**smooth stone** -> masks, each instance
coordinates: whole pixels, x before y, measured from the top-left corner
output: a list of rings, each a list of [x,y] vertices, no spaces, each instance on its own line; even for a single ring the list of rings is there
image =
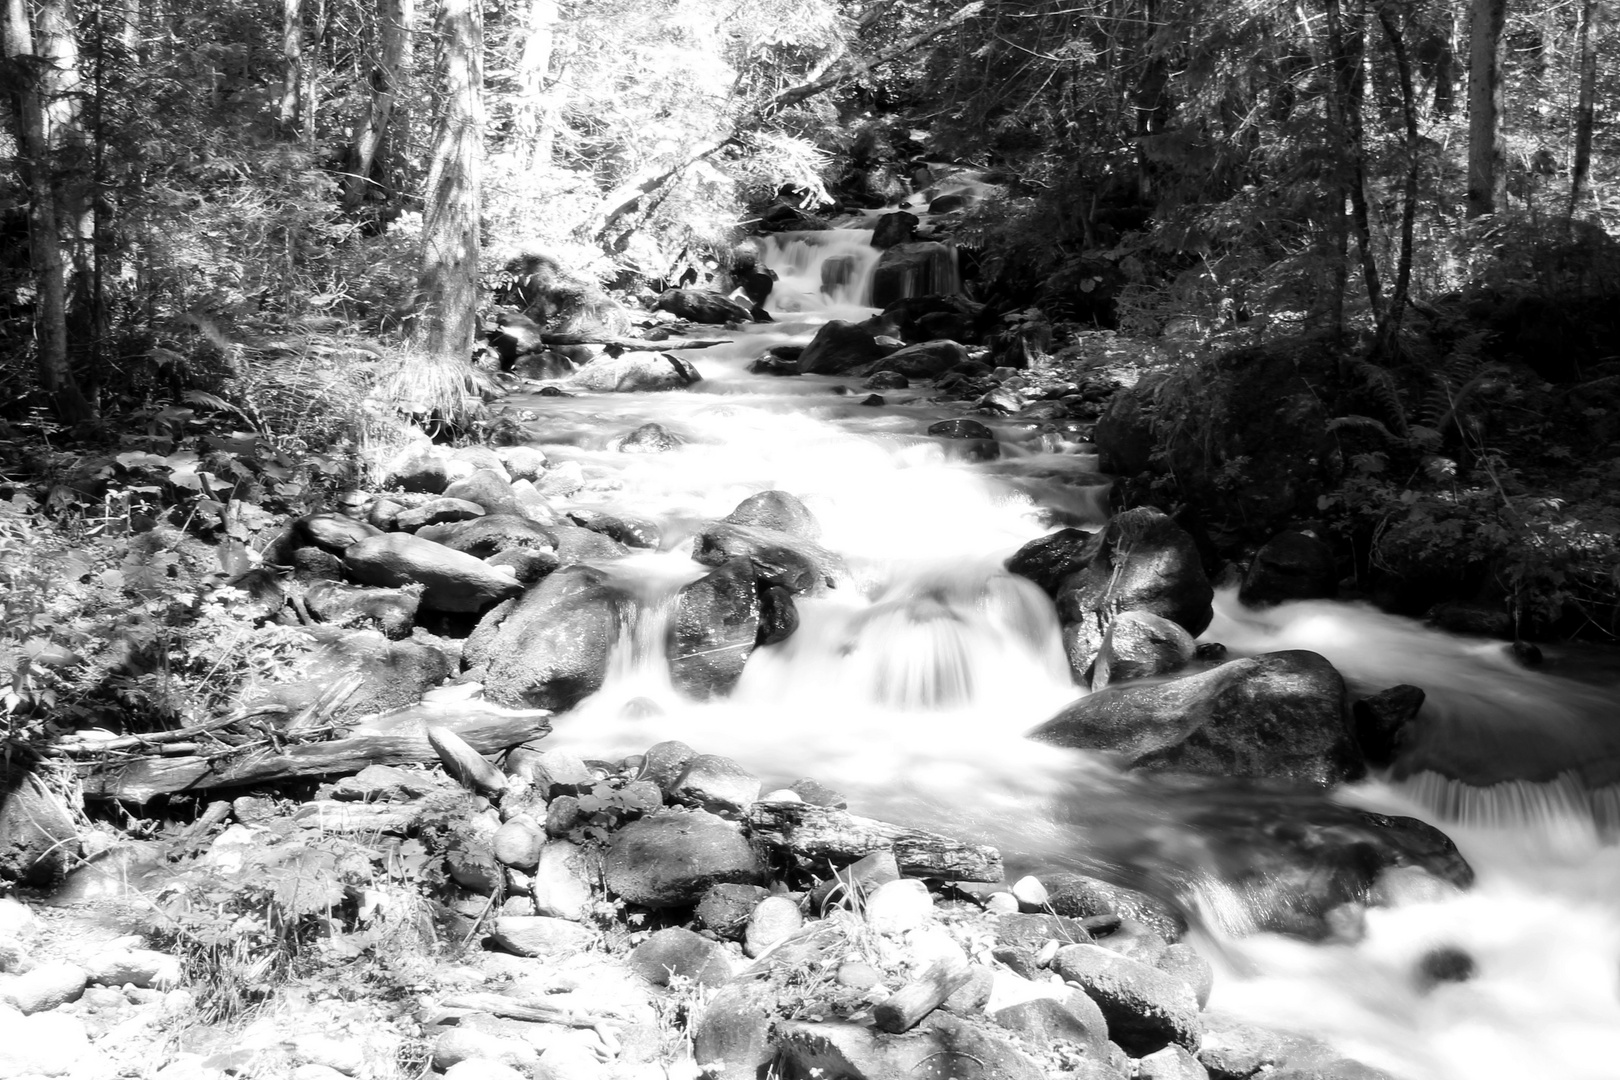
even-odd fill
[[[697,806],[714,813],[739,812],[758,799],[761,787],[760,780],[733,760],[719,755],[700,754],[688,761],[669,792],[672,799]]]
[[[502,948],[519,956],[536,957],[561,956],[581,951],[596,940],[596,933],[577,923],[558,917],[538,916],[500,916],[492,921],[490,937]]]
[[[1172,1044],[1158,1051],[1144,1056],[1137,1061],[1136,1080],[1209,1080],[1209,1073],[1193,1054],[1181,1046]]]
[[[26,1015],[49,1011],[69,1002],[77,1001],[82,995],[88,983],[88,975],[85,969],[75,964],[60,962],[41,963],[29,971],[6,980],[0,987],[0,1000],[14,1007]]]
[[[590,857],[584,849],[566,841],[549,841],[542,846],[532,877],[531,894],[536,914],[581,922],[585,920],[592,909],[594,893],[589,865]]]
[[[744,952],[749,957],[757,957],[771,946],[793,934],[805,923],[797,902],[783,896],[770,896],[761,901],[754,909],[746,926],[744,938]]]
[[[1039,878],[1027,874],[1013,883],[1010,889],[1011,894],[1015,899],[1020,910],[1028,912],[1041,912],[1047,910],[1050,898],[1046,888]]]
[[[90,981],[110,986],[132,985],[145,989],[173,989],[183,981],[183,966],[176,957],[156,950],[136,948],[101,953],[88,962],[85,969]]]
[[[543,451],[535,447],[523,445],[495,447],[494,452],[512,481],[525,480],[534,481],[544,470],[547,459]]]
[[[531,819],[520,819],[506,821],[495,833],[491,841],[493,856],[503,865],[531,872],[538,864],[545,839],[544,829]]]
[[[935,916],[933,899],[924,882],[916,879],[900,879],[882,884],[872,891],[865,901],[864,912],[867,923],[877,933],[895,935],[919,928],[932,920]]]
[[[714,988],[721,986],[730,980],[734,972],[734,966],[724,946],[682,927],[671,927],[654,932],[632,950],[627,959],[628,968],[655,986],[666,987],[679,980],[687,980],[700,986]]]
[[[1215,978],[1212,964],[1191,946],[1184,943],[1174,943],[1167,947],[1153,964],[1160,970],[1186,983],[1193,991],[1200,1009],[1206,1008],[1213,989]]]
[[[477,558],[411,534],[391,533],[368,538],[349,547],[342,558],[347,574],[360,584],[390,587],[421,583],[424,587],[421,604],[429,609],[450,612],[478,612],[522,592],[522,585]]]
[[[628,902],[656,909],[694,904],[712,886],[723,882],[755,884],[764,872],[754,848],[736,825],[707,812],[667,809],[632,822],[616,832],[610,840],[604,862],[604,877],[608,890]]]

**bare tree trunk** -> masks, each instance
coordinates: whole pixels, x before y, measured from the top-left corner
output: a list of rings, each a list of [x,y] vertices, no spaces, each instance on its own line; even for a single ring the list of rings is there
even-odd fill
[[[379,59],[371,74],[371,99],[367,114],[355,137],[350,175],[345,178],[344,206],[351,211],[360,208],[370,190],[379,190],[386,198],[390,193],[385,170],[378,166],[392,129],[407,75],[406,59],[415,16],[414,0],[379,0],[377,14],[379,29]],[[377,174],[384,174],[380,182]]]
[[[314,150],[317,134],[317,111],[319,99],[318,81],[320,76],[321,53],[329,18],[329,10],[326,0],[311,0],[312,6],[310,21],[309,40],[304,49],[305,59],[302,65],[302,80],[299,105],[302,116],[301,126],[304,144]]]
[[[1399,335],[1409,292],[1413,257],[1415,215],[1418,196],[1420,163],[1418,114],[1412,67],[1403,36],[1387,3],[1381,3],[1377,15],[1395,57],[1400,86],[1404,129],[1405,170],[1403,180],[1403,200],[1399,251],[1395,281],[1386,316],[1380,329],[1378,352],[1386,356],[1395,356],[1399,350]]]
[[[48,78],[44,72],[50,66],[35,54],[34,37],[24,0],[5,0],[5,16],[0,28],[0,38],[8,69],[14,135],[19,149],[18,166],[29,195],[29,236],[31,260],[37,287],[36,314],[37,361],[41,384],[61,420],[71,423],[90,418],[94,413],[75,383],[68,356],[64,270],[57,219],[57,197],[51,182],[52,172],[47,100]]]
[[[483,34],[481,0],[444,0],[438,20],[443,95],[427,189],[423,228],[423,255],[419,291],[420,314],[415,337],[419,347],[435,356],[469,357],[476,327],[477,288],[480,251],[479,214],[483,147]]]
[[[561,16],[557,0],[531,0],[527,17],[527,32],[517,72],[519,97],[514,118],[514,132],[521,157],[529,171],[550,164],[554,126],[549,117],[554,107],[547,81],[552,58],[556,26]]]
[[[1581,6],[1576,48],[1578,80],[1578,97],[1576,109],[1574,143],[1570,193],[1567,217],[1573,221],[1590,172],[1593,140],[1597,65],[1597,41],[1601,35],[1594,30],[1603,24],[1606,13],[1598,0],[1584,0]]]
[[[284,64],[282,92],[279,104],[279,125],[283,136],[289,136],[295,129],[299,116],[300,91],[303,81],[302,14],[302,0],[282,0],[282,52]]]
[[[1503,105],[1502,66],[1506,0],[1471,0],[1472,24],[1470,32],[1469,99],[1469,166],[1466,215],[1469,219],[1494,212],[1506,202],[1505,144],[1499,125]]]
[[[1357,0],[1354,20],[1347,25],[1339,0],[1327,0],[1329,50],[1332,58],[1334,91],[1340,102],[1345,161],[1348,171],[1346,187],[1352,211],[1351,224],[1359,250],[1365,285],[1375,320],[1382,326],[1383,316],[1380,277],[1371,240],[1369,213],[1365,190],[1365,148],[1362,115],[1364,92],[1364,11]]]

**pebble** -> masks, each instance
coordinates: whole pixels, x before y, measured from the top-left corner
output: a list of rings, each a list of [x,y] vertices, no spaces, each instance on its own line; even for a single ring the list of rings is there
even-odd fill
[[[933,901],[924,883],[916,879],[900,879],[880,885],[867,898],[865,904],[865,917],[869,926],[879,933],[897,935],[924,925],[934,917]]]

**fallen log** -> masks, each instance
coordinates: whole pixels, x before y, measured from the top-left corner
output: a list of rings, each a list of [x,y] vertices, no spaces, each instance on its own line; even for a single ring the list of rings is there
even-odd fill
[[[239,748],[205,757],[139,757],[113,761],[80,761],[76,763],[85,797],[143,803],[160,794],[207,790],[355,773],[370,765],[395,765],[436,762],[440,759],[425,733],[356,733],[345,738],[272,748],[264,743],[255,751]],[[479,754],[497,753],[549,733],[549,710],[503,710],[456,727],[457,734]]]
[[[688,349],[703,349],[729,343],[729,339],[699,340],[667,339],[663,340],[628,338],[609,338],[557,333],[544,333],[540,335],[541,344],[549,346],[600,345],[610,350],[616,349],[620,352],[637,351],[664,351]]]
[[[780,802],[754,802],[746,813],[747,828],[754,837],[803,857],[827,860],[840,867],[877,851],[891,851],[902,875],[974,882],[999,882],[1005,876],[1001,855],[994,847],[964,843],[945,836],[861,817],[837,809],[806,803]]]
[[[873,1013],[874,1024],[880,1030],[894,1035],[908,1031],[947,1000],[954,992],[973,978],[973,971],[965,956],[943,957],[927,969],[922,975],[901,987],[875,1007]]]

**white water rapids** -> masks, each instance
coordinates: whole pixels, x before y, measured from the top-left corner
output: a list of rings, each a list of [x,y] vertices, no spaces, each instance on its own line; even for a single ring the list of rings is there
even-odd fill
[[[1432,821],[1455,840],[1478,874],[1477,886],[1458,898],[1367,912],[1367,936],[1355,944],[1307,944],[1269,934],[1243,935],[1217,912],[1221,884],[1203,873],[1202,839],[1182,819],[1204,796],[1120,773],[1099,757],[1030,743],[1022,735],[1079,695],[1064,660],[1051,601],[999,564],[1022,544],[1063,524],[1101,525],[1107,488],[1090,457],[1048,453],[1030,425],[986,419],[1002,441],[1004,461],[981,466],[953,461],[922,430],[952,409],[926,401],[927,390],[886,391],[884,407],[860,406],[865,390],[829,377],[750,376],[745,364],[775,343],[803,343],[825,317],[863,317],[866,311],[804,311],[816,257],[782,244],[777,267],[794,271],[796,313],[741,333],[732,345],[684,352],[704,378],[689,390],[655,394],[525,397],[515,402],[540,414],[547,455],[614,479],[574,498],[597,509],[656,520],[665,531],[661,550],[606,564],[637,604],[604,689],[556,723],[555,742],[591,758],[637,753],[666,738],[735,758],[774,787],[808,775],[848,794],[852,811],[998,843],[1016,866],[1109,870],[1144,881],[1201,882],[1191,901],[1208,915],[1199,943],[1219,968],[1211,1009],[1329,1040],[1342,1052],[1407,1080],[1613,1080],[1620,1075],[1620,857],[1610,805],[1575,781],[1464,793],[1427,777],[1364,783],[1337,794],[1343,802]],[[698,523],[727,515],[745,496],[774,487],[800,496],[821,521],[824,545],[847,558],[856,583],[800,605],[801,627],[785,642],[756,650],[730,699],[704,705],[682,700],[671,687],[661,648],[673,593],[705,571],[687,557]],[[1253,614],[1224,594],[1205,640],[1222,641],[1237,654],[1306,647],[1327,655],[1360,692],[1411,682],[1462,732],[1478,718],[1520,725],[1615,723],[1616,681],[1597,685],[1524,669],[1502,658],[1502,645],[1452,637],[1355,605],[1310,602]],[[1421,990],[1414,965],[1434,945],[1459,946],[1477,961],[1477,978]],[[618,454],[610,440],[652,420],[688,441],[667,454]],[[1435,806],[1467,812],[1467,820],[1447,820]]]

